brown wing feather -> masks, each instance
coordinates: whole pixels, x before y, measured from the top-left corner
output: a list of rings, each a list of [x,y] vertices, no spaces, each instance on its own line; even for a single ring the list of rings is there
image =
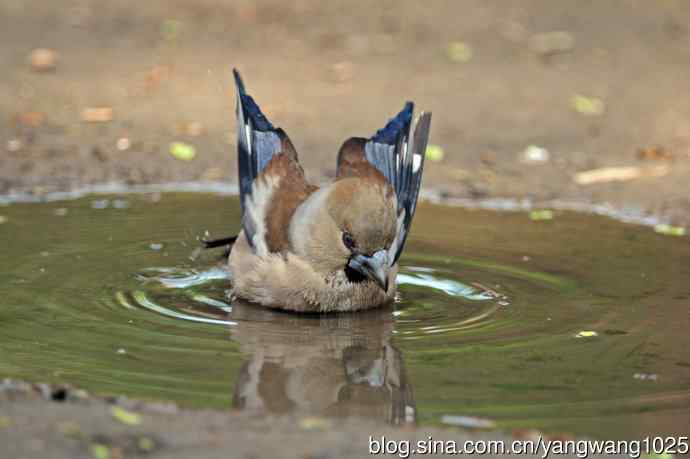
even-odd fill
[[[289,247],[289,223],[297,207],[312,193],[319,188],[308,183],[301,166],[297,161],[291,143],[285,152],[274,156],[260,175],[277,177],[280,179],[271,196],[265,216],[266,233],[265,238],[268,250],[272,252],[285,252]]]
[[[388,183],[384,175],[366,159],[364,150],[367,139],[354,137],[344,142],[338,154],[337,163],[337,179],[341,179],[351,177],[357,177],[377,183],[382,184]]]

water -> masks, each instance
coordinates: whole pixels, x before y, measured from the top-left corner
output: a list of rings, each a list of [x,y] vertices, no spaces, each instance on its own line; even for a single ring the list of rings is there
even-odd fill
[[[524,212],[505,213],[421,205],[402,262],[399,301],[388,309],[352,314],[299,316],[228,301],[229,281],[216,252],[199,252],[197,239],[207,231],[218,238],[238,231],[237,199],[202,193],[145,193],[141,194],[87,196],[74,200],[0,206],[5,221],[0,226],[0,375],[36,381],[69,382],[100,394],[119,393],[146,399],[172,399],[186,406],[240,409],[256,413],[302,412],[330,416],[361,415],[396,423],[437,424],[444,415],[475,416],[494,420],[500,428],[531,428],[605,438],[634,438],[655,433],[688,433],[690,415],[690,239],[661,236],[646,227],[623,224],[606,218],[557,211],[553,221],[531,222]]]

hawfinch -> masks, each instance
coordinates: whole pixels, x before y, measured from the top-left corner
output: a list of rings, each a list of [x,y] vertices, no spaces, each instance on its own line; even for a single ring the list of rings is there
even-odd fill
[[[431,117],[431,113],[422,113],[413,125],[413,103],[407,102],[402,110],[371,138],[353,137],[344,142],[338,154],[336,179],[319,187],[308,182],[293,145],[284,131],[273,126],[247,91],[239,74],[235,69],[239,189],[242,212],[242,230],[236,237],[206,242],[207,247],[233,243],[228,262],[235,297],[273,308],[302,312],[356,311],[380,306],[394,299],[399,259],[411,227],[420,188]]]

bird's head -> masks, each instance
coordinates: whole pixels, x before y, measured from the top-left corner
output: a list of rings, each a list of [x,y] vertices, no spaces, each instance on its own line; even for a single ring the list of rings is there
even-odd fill
[[[299,236],[292,227],[293,240],[298,239],[298,251],[321,273],[344,271],[350,282],[373,281],[387,292],[391,267],[388,251],[395,239],[397,218],[395,193],[390,185],[381,177],[348,177],[340,179],[316,194],[296,219],[299,226],[306,230]]]

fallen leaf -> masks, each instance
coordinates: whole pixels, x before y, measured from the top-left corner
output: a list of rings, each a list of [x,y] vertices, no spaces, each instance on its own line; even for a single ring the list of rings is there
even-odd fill
[[[431,144],[427,146],[425,153],[425,158],[433,162],[438,162],[442,161],[445,155],[444,149],[440,145]]]
[[[147,437],[140,437],[137,442],[138,449],[144,452],[152,452],[155,447],[155,442],[151,439]]]
[[[646,380],[657,381],[658,379],[658,375],[656,374],[639,373],[635,373],[633,376],[634,379],[642,380]]]
[[[468,416],[450,415],[443,415],[440,421],[444,424],[468,428],[481,429],[491,429],[496,427],[495,422],[491,420],[482,418]]]
[[[553,212],[550,210],[534,210],[529,213],[529,218],[534,221],[552,220],[553,218]]]
[[[152,90],[157,88],[163,82],[169,79],[171,75],[171,68],[167,66],[161,65],[155,65],[150,71],[146,73],[145,78],[145,88],[148,90]]]
[[[32,127],[38,127],[44,123],[45,119],[45,114],[41,112],[31,111],[19,114],[16,118],[17,122],[25,126]]]
[[[111,409],[111,413],[113,417],[122,423],[128,425],[139,425],[141,422],[141,418],[139,414],[126,410],[118,406],[113,406]]]
[[[201,175],[202,180],[213,181],[217,181],[223,178],[225,174],[224,170],[220,168],[214,167],[208,169],[203,172],[202,177]]]
[[[108,122],[112,121],[113,117],[113,109],[110,107],[90,107],[82,110],[81,117],[82,121],[86,122],[95,123],[99,123]]]
[[[178,124],[177,129],[178,133],[182,135],[186,135],[192,137],[196,137],[200,136],[205,133],[205,129],[204,125],[200,122],[196,121],[189,122],[183,123]]]
[[[54,50],[46,48],[38,48],[31,51],[28,60],[33,71],[38,72],[47,72],[55,70],[59,59],[58,53]]]
[[[170,154],[176,158],[185,161],[189,161],[193,160],[196,154],[195,146],[182,142],[172,142],[170,145]]]
[[[595,331],[584,330],[579,332],[574,336],[577,338],[586,338],[595,337],[599,334]]]
[[[455,41],[448,44],[446,51],[447,56],[451,61],[461,63],[467,63],[472,59],[473,55],[473,50],[471,46],[464,42],[460,41]]]
[[[594,97],[589,97],[581,95],[576,95],[571,98],[571,107],[577,112],[583,115],[594,116],[603,114],[605,109],[604,103],[601,99]]]
[[[60,433],[66,436],[71,437],[77,437],[81,435],[81,431],[80,426],[76,423],[72,421],[66,421],[58,423],[57,428]]]
[[[638,158],[642,160],[673,160],[673,155],[662,147],[652,147],[650,148],[642,148],[638,150]]]
[[[331,425],[330,421],[324,418],[318,417],[304,417],[299,422],[299,428],[306,430],[324,430],[328,429]]]
[[[91,445],[91,452],[92,456],[96,459],[110,459],[111,456],[109,447],[105,445],[99,443],[95,443]]]
[[[679,226],[675,226],[667,224],[658,224],[654,226],[654,231],[661,234],[672,236],[686,236],[686,228]]]
[[[181,21],[174,19],[166,19],[163,23],[161,29],[161,33],[163,37],[167,41],[172,42],[176,41],[179,36],[181,32],[182,25]]]
[[[643,177],[660,177],[665,175],[670,171],[667,166],[663,165],[652,168],[644,169],[640,167],[629,166],[627,167],[612,167],[596,169],[576,173],[573,178],[575,182],[580,185],[588,185],[598,183],[603,183],[615,181],[624,181],[631,180]]]

